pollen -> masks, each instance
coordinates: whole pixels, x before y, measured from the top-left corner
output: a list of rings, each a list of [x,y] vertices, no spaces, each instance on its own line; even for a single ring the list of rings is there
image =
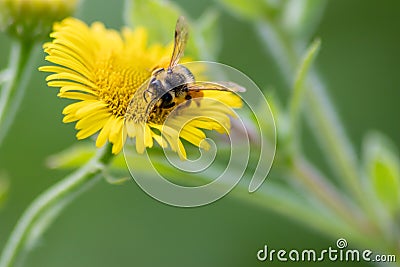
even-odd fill
[[[149,75],[147,71],[141,69],[128,66],[124,64],[115,64],[114,62],[104,61],[97,64],[98,68],[95,75],[96,78],[95,83],[98,88],[98,96],[100,100],[105,102],[114,116],[120,117],[125,115],[127,109],[131,99],[138,87],[139,87],[148,79]]]

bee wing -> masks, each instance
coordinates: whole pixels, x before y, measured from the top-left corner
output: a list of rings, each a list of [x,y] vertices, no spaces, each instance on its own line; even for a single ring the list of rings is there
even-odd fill
[[[187,88],[190,90],[196,90],[194,91],[201,90],[217,90],[222,91],[241,92],[245,92],[246,90],[245,88],[233,82],[226,81],[216,82],[201,82],[195,81],[197,82],[189,83],[187,84]]]
[[[186,45],[188,38],[188,26],[183,16],[180,16],[176,24],[174,40],[174,46],[172,55],[168,69],[170,70],[175,66],[178,64],[179,60],[183,55]]]
[[[149,90],[151,78],[143,83],[137,90],[133,96],[128,106],[127,110],[125,114],[125,121],[129,121],[133,120],[135,122],[144,122],[147,120],[149,113],[159,98],[156,95],[155,97],[153,92]]]

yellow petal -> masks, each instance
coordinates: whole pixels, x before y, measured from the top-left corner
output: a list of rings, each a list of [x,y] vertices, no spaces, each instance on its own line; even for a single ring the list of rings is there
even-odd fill
[[[101,112],[97,113],[94,113],[89,116],[84,117],[79,120],[75,126],[76,129],[80,130],[90,126],[90,125],[95,124],[101,123],[103,125],[101,128],[103,127],[105,123],[111,115],[107,112]]]
[[[90,94],[75,92],[62,92],[64,93],[60,93],[56,95],[61,98],[65,98],[77,100],[95,100],[96,98],[97,97]]]
[[[136,148],[137,152],[141,154],[144,152],[145,148],[145,127],[143,124],[139,123],[137,123],[136,125],[135,123],[136,133]]]
[[[153,134],[153,137],[156,141],[162,148],[166,148],[168,145],[167,141],[161,136],[159,135]]]
[[[98,87],[92,82],[86,78],[80,75],[78,75],[71,73],[56,73],[58,74],[53,74],[49,75],[46,79],[46,81],[59,80],[69,80],[77,82],[75,83],[80,83],[88,86],[94,88]],[[46,56],[46,60],[48,60],[47,58]]]
[[[110,134],[110,130],[114,122],[115,118],[112,116],[110,116],[107,121],[104,125],[99,134],[96,140],[96,147],[101,147],[107,142],[109,134]]]
[[[101,122],[89,125],[85,128],[79,131],[76,135],[77,139],[79,140],[84,139],[94,134],[98,131],[103,127],[106,120],[102,121]]]
[[[146,123],[144,126],[145,131],[144,134],[144,143],[145,147],[150,147],[150,149],[153,145],[153,141],[152,134],[153,133],[150,128]]]

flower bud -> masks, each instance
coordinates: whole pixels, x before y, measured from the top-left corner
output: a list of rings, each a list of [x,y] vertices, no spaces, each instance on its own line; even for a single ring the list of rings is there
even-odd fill
[[[53,23],[71,15],[75,10],[78,0],[0,0],[0,30],[4,31],[13,36],[25,41],[31,41],[40,40],[46,38],[51,31]]]

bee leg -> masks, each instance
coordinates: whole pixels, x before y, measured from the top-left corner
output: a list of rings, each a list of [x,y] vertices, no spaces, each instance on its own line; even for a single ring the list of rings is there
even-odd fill
[[[146,117],[150,117],[150,113],[152,113],[155,106],[158,100],[159,99],[153,98],[147,106],[146,109]]]
[[[200,98],[196,98],[192,99],[194,100],[198,108],[199,106],[200,108]]]
[[[148,103],[146,93],[147,95],[148,89],[146,89],[143,93],[143,97],[146,102],[147,103]]]
[[[153,108],[154,106],[154,104],[156,100],[153,99],[148,105],[146,109],[146,114],[145,112],[146,116],[149,116],[151,112],[150,107]]]
[[[177,104],[175,102],[171,102],[171,103],[164,105],[163,108],[168,109],[173,107]]]

